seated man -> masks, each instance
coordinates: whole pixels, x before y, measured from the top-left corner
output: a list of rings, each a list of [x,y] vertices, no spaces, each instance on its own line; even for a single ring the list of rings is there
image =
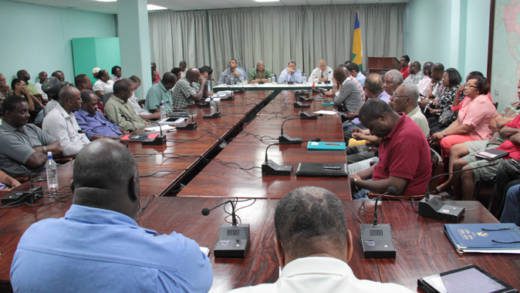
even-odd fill
[[[348,263],[352,256],[354,247],[351,233],[346,224],[344,209],[341,201],[331,192],[321,187],[299,187],[292,191],[279,201],[276,208],[274,217],[275,233],[275,250],[279,265],[282,269],[278,280],[272,284],[262,284],[255,286],[242,288],[230,291],[235,293],[258,292],[325,292],[329,293],[342,292],[413,292],[400,285],[389,283],[381,283],[368,280],[360,280],[354,274]]]
[[[139,116],[128,102],[128,100],[132,95],[131,84],[128,79],[121,79],[116,82],[113,87],[114,91],[112,96],[110,97],[105,106],[105,113],[108,119],[119,126],[119,127],[125,131],[134,131],[143,128],[147,125],[147,122]]]
[[[366,99],[378,99],[388,103],[390,102],[390,95],[385,91],[384,90],[383,85],[383,81],[381,75],[377,73],[373,73],[369,74],[365,82],[364,89],[364,91]]]
[[[388,95],[392,96],[396,88],[403,83],[403,77],[401,73],[397,70],[393,69],[386,72],[383,77],[383,88]]]
[[[416,61],[414,61],[410,66],[410,73],[408,77],[404,80],[404,83],[408,83],[409,82],[414,84],[418,86],[420,81],[423,79],[423,75],[421,71],[421,66],[420,62]]]
[[[48,100],[47,104],[45,106],[44,111],[45,115],[46,115],[52,111],[58,104],[59,106],[59,93],[61,90],[65,85],[65,83],[61,81],[54,77],[50,77],[44,82],[42,86],[42,90],[47,94]]]
[[[255,68],[250,70],[248,76],[249,82],[252,83],[261,83],[259,84],[267,83],[271,82],[272,74],[271,72],[265,69],[265,66],[263,61],[258,61]]]
[[[431,176],[431,167],[430,148],[423,133],[417,124],[405,115],[401,116],[392,110],[388,104],[379,100],[368,100],[361,109],[359,115],[360,120],[370,131],[374,135],[381,139],[378,150],[379,161],[376,165],[350,176],[351,182],[357,187],[377,193],[385,193],[390,186],[395,187],[397,195],[419,195],[425,193]],[[356,196],[357,198],[364,197],[366,191]]]
[[[400,72],[405,80],[409,75],[410,73],[410,67],[409,65],[410,59],[408,55],[403,55],[399,60],[401,68],[400,71]]]
[[[170,72],[163,73],[162,81],[153,85],[148,91],[146,97],[145,105],[145,109],[152,113],[156,112],[160,110],[161,105],[163,105],[167,111],[171,111],[172,107],[172,93],[171,89],[176,85],[177,80],[174,74]]]
[[[213,69],[209,66],[205,65],[199,68],[200,75],[200,79],[202,79],[206,80],[206,84],[207,92],[205,95],[206,95],[209,97],[213,95],[213,93],[212,86],[214,81],[212,76],[213,72]],[[199,83],[199,87],[200,89],[200,85]]]
[[[207,91],[206,82],[205,78],[201,78],[199,70],[196,68],[192,68],[187,71],[185,79],[178,81],[173,90],[173,109],[183,109],[197,101],[201,100]],[[195,86],[196,82],[198,84]]]
[[[218,84],[225,84],[232,85],[240,83],[244,81],[247,81],[247,74],[242,68],[238,67],[238,63],[236,59],[235,58],[231,58],[229,62],[229,65],[224,72],[222,72],[218,82]]]
[[[76,88],[72,86],[65,86],[60,90],[59,97],[59,104],[49,113],[44,117],[42,128],[45,132],[59,141],[62,148],[63,148],[63,156],[74,156],[86,145],[91,142],[84,133],[82,133],[80,128],[73,113],[81,108],[81,100],[80,91]]]
[[[366,79],[365,75],[361,72],[358,64],[352,62],[348,62],[346,65],[348,70],[349,70],[352,77],[356,78],[361,85],[362,86],[364,86]]]
[[[47,152],[51,152],[54,154],[61,154],[62,150],[58,141],[47,134],[33,124],[28,123],[29,117],[28,107],[26,99],[22,97],[10,96],[3,101],[3,120],[0,126],[0,168],[12,177],[30,176],[32,172],[38,172],[42,170],[47,160]]]
[[[361,86],[357,80],[351,76],[349,71],[343,66],[338,66],[334,71],[333,75],[337,85],[339,89],[336,93],[334,99],[334,104],[338,109],[339,111],[344,113],[348,116],[350,114],[356,114],[359,110],[363,104],[364,100],[363,90]]]
[[[309,84],[313,82],[318,83],[331,83],[333,78],[333,72],[332,68],[328,66],[326,61],[324,59],[320,59],[318,66],[312,71],[308,79]]]
[[[390,104],[394,111],[400,113],[404,113],[414,121],[421,129],[426,138],[428,137],[430,131],[427,119],[421,111],[420,107],[418,105],[419,93],[418,89],[416,85],[412,83],[403,83],[395,90],[393,95],[391,98]]]
[[[160,119],[160,115],[161,115],[160,111],[157,111],[153,113],[151,113],[143,108],[141,106],[140,101],[136,95],[137,88],[138,89],[141,85],[141,80],[138,76],[134,75],[133,75],[128,78],[131,84],[132,94],[132,95],[128,100],[128,102],[139,116],[144,119]],[[154,86],[158,84],[153,85]]]
[[[98,110],[98,98],[93,91],[85,90],[81,92],[82,105],[80,109],[74,113],[79,126],[85,133],[90,140],[98,139],[103,137],[112,138],[117,138],[122,135],[122,131],[115,125],[111,122],[107,120],[105,116]]]
[[[296,68],[296,64],[295,61],[290,61],[287,66],[280,74],[278,78],[278,83],[285,83],[289,84],[296,83],[302,83],[304,82],[301,71],[300,70]]]
[[[120,143],[106,138],[95,141],[81,151],[74,162],[73,181],[74,192],[72,205],[63,218],[51,218],[42,220],[30,226],[21,237],[11,267],[11,284],[15,292],[30,292],[41,291],[43,287],[48,292],[98,292],[102,291],[123,292],[208,292],[212,282],[212,275],[210,262],[195,241],[174,232],[162,235],[152,230],[140,227],[135,220],[140,208],[139,179],[136,163],[127,149]]]

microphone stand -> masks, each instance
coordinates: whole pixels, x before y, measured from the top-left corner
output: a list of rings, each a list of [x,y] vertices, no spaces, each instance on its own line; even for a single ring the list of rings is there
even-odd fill
[[[215,257],[232,258],[244,258],[248,249],[250,241],[250,225],[246,224],[238,223],[238,219],[236,205],[238,202],[238,198],[237,198],[223,202],[210,209],[206,208],[202,209],[201,213],[205,216],[209,215],[210,211],[229,203],[232,209],[230,214],[232,219],[231,224],[224,224],[219,227],[219,237],[217,242],[214,247],[214,253]],[[229,214],[225,209],[224,210]]]
[[[281,125],[281,130],[279,138],[278,137],[279,144],[298,144],[302,143],[302,139],[301,138],[291,137],[287,135],[284,134],[284,127],[285,123],[291,120],[295,120],[300,118],[296,117],[292,117],[284,120]]]
[[[280,165],[271,160],[268,159],[268,151],[271,146],[275,145],[279,145],[279,143],[272,143],[267,146],[265,152],[265,160],[261,167],[262,169],[262,175],[290,175],[292,170],[292,166],[288,165]]]

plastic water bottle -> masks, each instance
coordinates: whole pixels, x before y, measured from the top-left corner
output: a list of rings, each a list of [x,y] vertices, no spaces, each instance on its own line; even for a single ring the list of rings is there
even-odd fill
[[[305,84],[307,80],[306,79],[305,73],[302,72],[302,76],[301,74],[302,78],[302,84]]]
[[[273,74],[272,77],[272,83],[275,84],[276,84],[277,80],[276,78],[276,74]]]
[[[53,195],[57,194],[59,186],[58,185],[58,171],[56,162],[53,159],[52,152],[48,152],[47,155],[46,171],[47,183],[48,190],[49,194]]]
[[[162,103],[161,101],[160,110],[160,119],[161,121],[167,118],[166,108],[163,101]]]

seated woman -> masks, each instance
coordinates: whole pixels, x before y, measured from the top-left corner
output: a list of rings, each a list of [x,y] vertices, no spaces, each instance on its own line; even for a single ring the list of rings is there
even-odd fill
[[[444,157],[447,157],[450,153],[451,146],[469,141],[480,140],[491,138],[492,132],[490,125],[491,120],[496,117],[496,109],[487,95],[488,91],[488,87],[486,79],[481,77],[468,80],[465,85],[464,91],[465,99],[462,103],[457,119],[444,130],[435,133],[430,137],[435,141],[440,141],[441,150]]]
[[[93,86],[93,90],[96,95],[105,103],[112,94],[113,93],[113,89],[114,81],[110,79],[110,77],[107,71],[105,70],[100,70],[94,73],[94,77],[97,79]]]
[[[452,105],[459,85],[461,81],[461,77],[458,71],[453,68],[448,68],[444,73],[442,79],[443,88],[439,97],[435,99],[426,110],[430,114],[428,120],[431,133],[434,133],[442,130],[450,125],[455,120],[457,116],[452,110]]]

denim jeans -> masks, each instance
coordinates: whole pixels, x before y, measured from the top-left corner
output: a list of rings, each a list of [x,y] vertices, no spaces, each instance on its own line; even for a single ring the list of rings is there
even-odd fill
[[[520,226],[520,184],[511,186],[507,191],[505,202],[503,210],[501,216],[500,221],[504,223],[515,223]]]

